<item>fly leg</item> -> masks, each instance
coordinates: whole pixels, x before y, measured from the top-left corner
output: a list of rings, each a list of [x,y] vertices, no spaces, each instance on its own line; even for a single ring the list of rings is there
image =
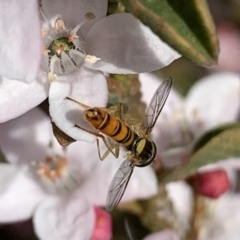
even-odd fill
[[[97,147],[98,153],[100,160],[104,160],[108,155],[110,153],[111,153],[117,158],[119,154],[119,146],[116,144],[115,143],[110,145],[111,144],[107,143],[105,136],[97,132],[91,131],[87,129],[81,127],[77,125],[75,125],[76,127],[81,129],[87,132],[96,136],[97,137],[96,143],[97,141]],[[101,156],[100,149],[99,140],[98,138],[101,138],[103,141],[108,150],[102,155],[104,156]],[[113,150],[115,147],[115,153]]]
[[[107,148],[108,148],[105,153],[101,156],[99,143],[99,139],[97,139],[97,145],[98,153],[100,160],[104,160],[111,152],[115,157],[116,158],[118,158],[119,154],[119,144],[117,143],[115,143],[109,146],[107,143],[105,138],[104,137],[103,141]],[[114,150],[116,151],[113,151]]]
[[[79,102],[76,100],[69,97],[66,97],[66,100],[70,100],[70,101],[74,102],[79,105],[85,109],[89,109],[90,107],[80,102]]]

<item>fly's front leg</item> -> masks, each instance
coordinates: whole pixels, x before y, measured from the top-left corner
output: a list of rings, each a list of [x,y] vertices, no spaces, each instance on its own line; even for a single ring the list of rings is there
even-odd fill
[[[85,109],[89,109],[90,107],[80,102],[79,102],[76,100],[69,97],[66,97],[66,100],[70,100],[70,101],[74,102]]]

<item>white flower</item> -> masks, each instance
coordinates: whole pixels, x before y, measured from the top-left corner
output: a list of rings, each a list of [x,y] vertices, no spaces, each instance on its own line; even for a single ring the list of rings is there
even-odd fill
[[[41,47],[40,24],[40,20],[38,12],[38,2],[36,1],[27,2],[23,0],[12,0],[14,1],[3,0],[1,2],[0,31],[1,31],[0,38],[0,54],[1,58],[0,71],[0,75],[5,78],[1,81],[1,85],[6,78],[30,82],[36,79],[38,72],[41,59]],[[12,89],[13,92],[16,89]]]
[[[240,194],[238,193],[229,193],[224,195],[220,198],[214,201],[207,201],[206,213],[208,217],[206,218],[201,227],[199,233],[199,240],[223,240],[228,239],[235,240],[239,239],[240,231],[239,227],[240,221],[240,206],[239,208]]]
[[[175,166],[187,161],[193,145],[205,132],[221,124],[228,123],[232,123],[237,120],[240,110],[240,75],[233,73],[228,72],[224,73],[216,73],[199,80],[197,83],[192,86],[184,100],[173,88],[171,91],[163,110],[153,131],[153,139],[157,139],[156,142],[159,154],[164,161],[164,164],[169,167]],[[239,198],[238,194],[234,194],[229,191],[215,201],[210,201],[210,208],[208,217],[199,230],[200,240],[225,239],[239,239],[239,217],[237,205]],[[189,230],[192,211],[192,192],[189,186],[181,181],[166,184],[169,197],[171,199],[179,221],[181,221],[185,232]],[[207,165],[199,170],[200,172],[207,171],[219,168],[223,168],[228,173],[233,189],[236,184],[236,169],[240,169],[239,160],[232,158],[227,160],[220,161],[216,164]],[[140,79],[142,86],[142,90],[148,88],[149,92],[143,91],[143,100],[149,102],[152,95],[159,84],[159,79],[149,74],[140,74]]]
[[[176,233],[172,230],[165,230],[157,232],[156,232],[149,235],[145,238],[143,239],[146,240],[178,240],[179,238]]]
[[[239,238],[240,209],[239,206],[240,194],[236,192],[229,191],[217,199],[205,199],[204,204],[204,214],[202,214],[199,229],[198,227],[199,240],[219,240],[232,239],[234,240]],[[192,192],[190,188],[186,183],[181,181],[167,184],[167,188],[168,194],[173,204],[175,210],[177,214],[178,219],[184,223],[185,231],[189,231],[191,217],[193,206]],[[226,161],[222,161],[217,164],[206,166],[200,170],[203,171],[219,168],[224,168],[230,174],[232,186],[237,186],[237,179],[233,177],[233,172],[240,169],[239,162],[239,158],[233,158]]]
[[[186,161],[191,151],[193,144],[207,131],[221,124],[235,122],[240,112],[240,75],[229,72],[224,73],[215,73],[201,79],[192,86],[185,99],[178,94],[174,89],[172,89],[160,116],[153,131],[153,139],[155,140],[159,153],[167,166],[177,165]],[[159,84],[159,79],[151,74],[140,74],[140,79],[144,95],[143,94],[143,99],[145,102],[149,102],[153,93]],[[177,79],[173,79],[173,81],[177,81]]]
[[[108,94],[107,85],[103,72],[110,73],[135,73],[151,71],[161,68],[169,64],[180,55],[163,42],[148,28],[130,14],[125,13],[112,15],[105,17],[107,9],[107,0],[99,0],[89,1],[87,0],[55,1],[42,0],[42,7],[45,18],[42,25],[43,47],[43,54],[41,68],[37,77],[31,84],[27,85],[14,81],[14,83],[3,77],[2,78],[1,99],[0,103],[1,109],[0,122],[5,122],[22,114],[40,103],[49,95],[50,107],[50,113],[56,124],[60,128],[70,136],[78,140],[83,140],[92,142],[97,138],[74,126],[84,124],[82,118],[75,114],[76,105],[64,98],[69,97],[91,106],[106,106]],[[60,40],[69,46],[65,48],[56,48],[57,43],[56,40]],[[19,14],[14,17],[20,22],[25,15]],[[39,13],[36,9],[31,8],[32,12],[38,17]],[[35,27],[30,18],[26,19],[31,23],[30,30]],[[5,13],[10,12],[12,8],[7,8]],[[9,36],[18,39],[19,35]],[[49,77],[52,82],[49,90]],[[17,45],[21,48],[21,42]],[[8,57],[4,61],[8,62]],[[25,67],[24,71],[29,71]],[[7,35],[7,31],[3,34]],[[24,80],[24,76],[20,79]]]
[[[93,230],[95,218],[93,205],[100,205],[104,206],[109,185],[116,171],[119,167],[123,158],[121,154],[119,160],[110,155],[105,161],[101,162],[98,158],[97,150],[95,144],[90,144],[83,142],[76,142],[72,144],[64,150],[60,148],[53,136],[49,119],[39,109],[33,109],[29,113],[25,114],[18,118],[7,122],[0,125],[1,138],[0,139],[0,147],[9,164],[0,163],[0,182],[1,186],[0,195],[0,222],[5,223],[19,221],[33,217],[34,229],[39,238],[43,240],[62,240],[89,239]],[[136,169],[130,181],[125,194],[122,201],[148,197],[157,193],[157,182],[153,170],[149,167],[141,169]],[[104,151],[105,147],[101,145],[101,150]]]

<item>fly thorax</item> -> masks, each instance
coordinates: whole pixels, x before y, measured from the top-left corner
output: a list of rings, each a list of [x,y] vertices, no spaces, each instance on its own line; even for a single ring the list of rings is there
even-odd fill
[[[47,19],[43,12],[42,13],[43,20],[42,29],[43,49],[42,53],[43,57],[42,64],[43,70],[49,73],[49,80],[51,81],[55,80],[56,76],[60,75],[59,76],[72,73],[78,69],[83,65],[85,61],[89,63],[94,63],[100,59],[95,56],[87,55],[85,51],[86,47],[86,43],[84,35],[81,28],[86,22],[95,18],[94,14],[89,12],[85,14],[85,20],[78,24],[75,28],[71,29],[66,26],[63,20],[59,17],[55,19],[51,20]]]
[[[79,175],[74,176],[74,172],[70,170],[69,164],[67,159],[65,157],[58,155],[51,155],[53,156],[48,156],[42,161],[36,161],[32,162],[32,169],[31,173],[32,173],[34,178],[38,181],[45,191],[51,194],[66,194],[70,191],[73,191],[78,185],[78,180],[77,176]]]

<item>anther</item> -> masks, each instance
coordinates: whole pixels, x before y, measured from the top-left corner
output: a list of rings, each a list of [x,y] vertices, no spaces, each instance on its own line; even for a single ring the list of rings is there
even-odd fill
[[[86,55],[85,58],[85,62],[90,63],[95,63],[100,60],[102,59],[100,58],[95,57],[97,56],[91,55]]]
[[[59,18],[55,20],[57,21],[54,22],[54,28],[57,30],[65,30],[66,28],[63,20]]]
[[[88,11],[85,15],[85,19],[90,20],[94,19],[97,17],[93,14],[95,13],[89,12]]]

